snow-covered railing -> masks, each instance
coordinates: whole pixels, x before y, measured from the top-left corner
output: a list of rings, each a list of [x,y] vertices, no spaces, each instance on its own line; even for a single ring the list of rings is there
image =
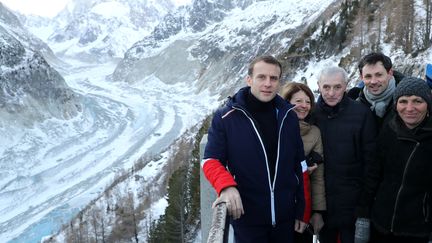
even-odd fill
[[[229,230],[229,222],[227,214],[227,210],[226,203],[225,202],[218,204],[213,210],[213,216],[208,238],[207,243],[226,243],[228,242]]]
[[[229,230],[229,224],[226,205],[225,203],[218,204],[213,210],[212,205],[216,198],[215,190],[211,186],[203,174],[201,169],[200,176],[200,186],[201,226],[201,232],[202,242],[215,243],[224,243],[228,242]],[[204,135],[200,143],[200,156],[202,161],[205,146],[207,142],[207,135]]]

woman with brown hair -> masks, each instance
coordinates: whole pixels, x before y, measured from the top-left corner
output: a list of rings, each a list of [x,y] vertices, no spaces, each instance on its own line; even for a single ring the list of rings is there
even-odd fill
[[[302,165],[304,174],[305,194],[305,204],[304,222],[308,223],[309,221],[313,229],[313,234],[317,234],[324,225],[321,212],[326,210],[324,177],[323,156],[323,150],[321,136],[319,128],[308,123],[311,111],[315,104],[314,95],[308,86],[302,83],[290,82],[282,87],[281,96],[290,103],[295,105],[294,111],[295,111],[299,119],[300,131],[303,142],[306,159]],[[302,234],[296,234],[296,242],[310,242],[312,236],[304,233]],[[310,187],[308,186],[308,182],[310,182]]]

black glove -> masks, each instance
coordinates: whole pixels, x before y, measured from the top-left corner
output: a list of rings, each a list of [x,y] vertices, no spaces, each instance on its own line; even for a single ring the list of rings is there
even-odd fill
[[[307,226],[306,227],[304,232],[306,232],[311,235],[314,235],[314,231],[313,226],[309,223],[305,225]]]
[[[313,166],[314,164],[318,164],[317,165],[323,162],[323,160],[322,156],[318,153],[314,151],[311,151],[306,157],[306,162],[308,167]]]

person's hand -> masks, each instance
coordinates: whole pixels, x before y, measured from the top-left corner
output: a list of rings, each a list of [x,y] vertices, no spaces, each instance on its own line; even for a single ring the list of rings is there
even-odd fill
[[[218,204],[224,202],[225,202],[228,210],[228,214],[233,217],[234,220],[239,219],[244,213],[244,211],[241,198],[237,188],[232,186],[233,187],[228,187],[222,190],[219,197],[216,199],[212,206],[213,208]]]
[[[295,225],[294,227],[295,231],[299,233],[303,233],[307,225],[307,224],[300,220],[295,219],[297,220],[295,220]]]
[[[307,169],[309,175],[313,173],[313,171],[317,169],[318,167],[318,166],[315,162],[312,166],[308,166]]]
[[[310,224],[311,224],[314,230],[314,234],[318,234],[324,225],[324,222],[321,214],[319,213],[313,213],[310,220]]]
[[[306,157],[306,162],[308,166],[312,166],[314,164],[319,164],[323,162],[323,158],[320,154],[315,151],[312,150]]]
[[[357,243],[366,243],[369,241],[370,233],[370,222],[368,218],[357,218],[356,222],[355,223],[355,237],[354,242]]]

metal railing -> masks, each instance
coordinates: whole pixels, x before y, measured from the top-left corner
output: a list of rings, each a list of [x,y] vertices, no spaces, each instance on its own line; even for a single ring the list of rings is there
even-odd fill
[[[227,214],[227,208],[225,203],[220,203],[214,208],[212,208],[212,204],[216,199],[216,195],[215,191],[205,177],[201,169],[200,176],[200,193],[201,201],[200,205],[201,217],[201,234],[202,242],[213,243],[227,243],[229,238],[229,234],[230,229],[229,224],[229,218]],[[207,135],[204,135],[200,143],[200,157],[202,161],[205,146],[207,142]]]
[[[224,202],[219,204],[213,209],[213,213],[211,226],[209,232],[207,243],[226,243],[228,242],[229,230],[229,218],[227,215],[227,210],[226,203]]]

